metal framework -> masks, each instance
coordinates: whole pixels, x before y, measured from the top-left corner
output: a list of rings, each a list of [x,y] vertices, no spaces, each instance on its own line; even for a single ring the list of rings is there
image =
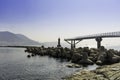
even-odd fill
[[[107,38],[116,37],[120,37],[120,31],[116,32],[112,32],[102,33],[89,35],[83,36],[81,36],[73,38],[64,39],[67,43],[71,44],[71,49],[74,49],[77,43],[78,44],[81,40],[88,39],[95,39],[97,42],[97,47],[98,49],[101,45],[102,38]]]

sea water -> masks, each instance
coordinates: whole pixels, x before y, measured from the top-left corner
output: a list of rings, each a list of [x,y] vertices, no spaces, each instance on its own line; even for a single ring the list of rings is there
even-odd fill
[[[62,78],[69,75],[75,73],[73,72],[78,71],[82,69],[84,68],[69,68],[65,66],[67,65],[65,64],[69,64],[70,62],[59,60],[61,59],[57,59],[51,58],[47,56],[37,56],[29,58],[27,58],[28,53],[25,53],[24,50],[26,49],[22,48],[0,48],[0,80],[62,80]],[[94,64],[93,66],[83,67],[87,69],[95,69],[96,67]]]

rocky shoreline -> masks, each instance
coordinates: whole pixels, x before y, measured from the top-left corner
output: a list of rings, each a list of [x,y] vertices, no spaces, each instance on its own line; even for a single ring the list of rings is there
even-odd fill
[[[47,56],[60,59],[64,59],[70,61],[72,64],[65,65],[70,68],[80,68],[82,64],[83,65],[92,65],[94,64],[101,65],[101,67],[99,67],[95,70],[87,71],[89,70],[83,70],[79,72],[76,72],[76,73],[65,78],[63,79],[66,80],[120,80],[120,51],[119,51],[112,49],[106,50],[108,49],[105,49],[102,45],[99,49],[93,48],[83,47],[85,48],[78,47],[80,48],[72,49],[72,50],[68,48],[58,47],[50,47],[46,48],[43,46],[39,47],[27,47],[25,51],[25,52],[29,53],[27,57],[30,58],[36,56]]]
[[[77,72],[72,75],[71,75],[67,77],[63,79],[65,80],[120,80],[120,63],[115,63],[117,64],[107,65],[106,65],[99,67],[95,70],[87,71],[89,70],[84,70]]]
[[[86,47],[82,48],[81,47],[73,49],[72,50],[68,48],[58,47],[50,47],[46,48],[43,46],[39,47],[27,47],[25,51],[26,52],[28,52],[29,53],[27,57],[29,58],[32,57],[39,55],[37,56],[47,56],[52,57],[54,58],[65,59],[72,62],[73,63],[74,63],[82,65],[84,64],[87,65],[97,64],[98,65],[111,64],[120,62],[120,51],[119,51],[112,49],[106,50],[108,49],[105,49],[102,45],[99,49]]]

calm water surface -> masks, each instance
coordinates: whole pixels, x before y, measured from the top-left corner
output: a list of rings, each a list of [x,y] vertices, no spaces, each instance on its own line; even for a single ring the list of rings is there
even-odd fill
[[[38,56],[30,58],[27,58],[28,53],[26,53],[25,54],[24,49],[18,48],[0,48],[0,80],[62,80],[61,78],[69,75],[83,68],[69,68],[68,69],[65,65],[69,63],[69,62],[62,61],[54,59],[55,58],[50,58],[46,56],[47,57],[42,57]],[[95,69],[96,67],[96,65],[92,65],[94,66],[84,67],[84,68],[91,69]]]

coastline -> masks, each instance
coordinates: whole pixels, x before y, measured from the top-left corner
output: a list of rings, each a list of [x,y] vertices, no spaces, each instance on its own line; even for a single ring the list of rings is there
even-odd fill
[[[27,47],[32,48],[30,47],[38,48],[38,46],[0,46],[1,47],[6,47],[17,48],[29,48]]]
[[[120,63],[116,63],[111,65],[106,65],[99,67],[95,70],[89,70],[91,71],[87,70],[83,70],[78,72],[76,72],[73,74],[69,76],[64,78],[64,80],[120,80]]]
[[[76,72],[73,74],[64,78],[61,79],[66,80],[120,80],[120,54],[119,54],[120,52],[112,49],[110,50],[105,49],[102,45],[100,49],[91,49],[86,47],[82,48],[77,48],[77,49],[73,51],[67,48],[57,47],[56,48],[52,47],[46,48],[43,46],[39,47],[35,47],[31,46],[30,47],[22,46],[5,46],[8,47],[19,47],[17,48],[23,47],[21,48],[26,48],[25,52],[31,53],[27,56],[28,58],[33,57],[37,55],[40,56],[47,56],[45,55],[55,58],[65,59],[71,61],[75,61],[72,63],[76,63],[79,61],[84,61],[81,63],[77,63],[79,64],[86,64],[90,65],[91,63],[89,64],[88,62],[92,61],[94,65],[95,64],[101,65],[103,65],[99,67],[95,70],[87,70],[85,69],[81,71],[81,70],[78,72]],[[103,62],[98,64],[97,61],[98,59],[98,62]],[[110,63],[109,65],[104,65],[107,64]],[[96,60],[94,60],[95,58],[96,55]],[[72,67],[71,64],[70,67]],[[77,67],[79,67],[78,65]]]

